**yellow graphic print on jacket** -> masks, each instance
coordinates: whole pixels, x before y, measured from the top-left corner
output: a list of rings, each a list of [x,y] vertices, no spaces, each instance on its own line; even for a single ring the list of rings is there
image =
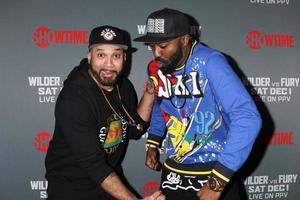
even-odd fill
[[[186,129],[186,126],[174,116],[170,116],[170,117],[166,125],[168,130],[168,134],[170,139],[169,142],[171,142],[172,145],[175,151],[175,156],[174,160],[178,160],[185,156],[185,155],[191,151],[190,145],[187,139],[183,137]]]

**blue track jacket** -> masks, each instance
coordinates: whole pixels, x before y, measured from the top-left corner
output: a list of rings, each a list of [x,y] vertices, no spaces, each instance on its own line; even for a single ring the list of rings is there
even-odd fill
[[[240,80],[234,72],[224,56],[220,52],[205,46],[200,43],[194,43],[186,64],[180,67],[172,74],[163,74],[157,66],[156,60],[151,61],[148,67],[150,79],[153,83],[155,87],[155,100],[151,118],[150,128],[148,130],[148,138],[147,143],[156,145],[160,147],[165,137],[167,141],[166,149],[168,157],[164,165],[171,170],[179,173],[190,174],[204,174],[217,176],[223,180],[228,182],[235,171],[239,169],[248,157],[261,126],[261,119],[254,102]]]

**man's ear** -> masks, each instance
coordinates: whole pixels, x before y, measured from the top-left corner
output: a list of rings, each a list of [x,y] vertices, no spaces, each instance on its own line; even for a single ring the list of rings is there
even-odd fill
[[[124,52],[124,60],[125,62],[127,58],[127,54],[125,50]]]
[[[189,34],[185,34],[187,35],[182,36],[182,42],[183,46],[187,46],[189,44],[189,40],[190,38]]]
[[[90,50],[87,54],[87,56],[86,56],[88,60],[89,65],[90,63],[91,57],[91,53]]]

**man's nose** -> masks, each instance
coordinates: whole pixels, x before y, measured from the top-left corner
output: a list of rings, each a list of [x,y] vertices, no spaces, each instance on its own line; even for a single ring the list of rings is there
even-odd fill
[[[161,57],[162,56],[162,52],[161,48],[157,47],[159,46],[154,46],[152,49],[154,56],[155,57]]]
[[[111,57],[107,57],[105,65],[106,64],[108,66],[113,66],[113,59]]]

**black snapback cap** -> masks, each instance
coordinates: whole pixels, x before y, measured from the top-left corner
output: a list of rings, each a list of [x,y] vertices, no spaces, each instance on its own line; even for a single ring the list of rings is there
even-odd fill
[[[139,37],[134,39],[134,41],[140,42],[151,43],[155,43],[169,40],[178,37],[182,36],[186,34],[190,33],[190,23],[186,15],[183,13],[177,10],[166,8],[164,8],[164,9],[156,11],[150,14],[147,19],[147,31],[146,35]]]
[[[118,45],[125,50],[127,50],[128,46],[126,39],[126,33],[125,31],[113,26],[105,25],[106,26],[102,26],[94,28],[91,32],[89,38],[89,49],[90,49],[96,45],[101,44],[113,44]]]

